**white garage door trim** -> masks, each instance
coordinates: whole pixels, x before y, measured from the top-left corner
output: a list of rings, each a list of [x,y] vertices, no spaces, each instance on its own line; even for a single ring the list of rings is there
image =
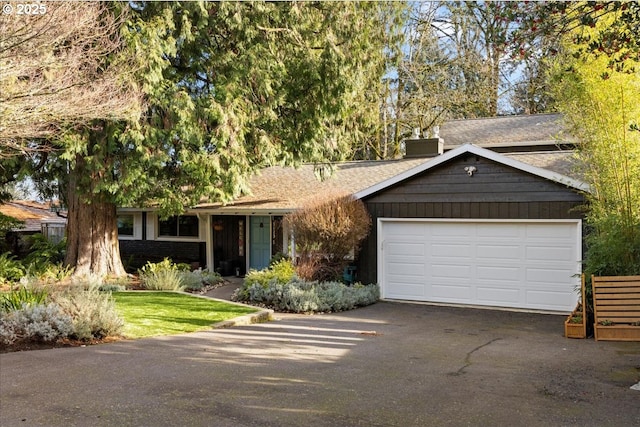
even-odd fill
[[[582,251],[582,220],[522,220],[399,218],[379,218],[377,222],[378,240],[378,279],[382,299],[416,301],[444,304],[491,307],[563,313],[570,312],[576,305],[578,298],[576,289],[580,282]]]

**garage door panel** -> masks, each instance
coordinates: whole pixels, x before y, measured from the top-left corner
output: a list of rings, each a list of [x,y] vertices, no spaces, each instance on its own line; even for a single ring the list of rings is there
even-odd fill
[[[431,257],[436,258],[446,258],[454,256],[461,257],[472,257],[474,252],[473,247],[467,244],[443,244],[435,243],[431,245]]]
[[[477,286],[477,299],[479,302],[492,303],[498,301],[502,304],[501,306],[509,305],[514,306],[519,304],[521,297],[521,293],[520,289],[507,287],[503,287]]]
[[[506,238],[519,239],[522,237],[523,233],[522,229],[516,224],[492,223],[488,223],[484,224],[478,224],[476,228],[477,237],[495,239]]]
[[[440,278],[463,279],[467,279],[471,278],[472,268],[469,264],[432,264],[429,269],[432,278]]]
[[[526,300],[529,308],[542,309],[547,309],[564,311],[566,306],[575,306],[576,300],[572,296],[562,292],[528,290],[526,293]]]
[[[418,300],[422,300],[426,297],[425,292],[425,288],[421,281],[417,283],[407,283],[406,281],[398,282],[390,282],[390,287],[394,290],[389,296],[389,298],[398,299]]]
[[[454,224],[441,223],[441,227],[430,228],[428,232],[432,237],[436,238],[441,237],[445,237],[448,239],[457,237],[464,238],[468,238],[468,231],[461,228]]]
[[[548,223],[544,224],[529,224],[524,227],[526,238],[543,239],[572,239],[575,235],[573,230],[565,224],[557,223]]]
[[[489,245],[480,243],[476,246],[477,248],[477,257],[483,259],[497,259],[514,260],[519,259],[522,257],[519,245]]]
[[[574,289],[580,280],[575,276],[579,270],[581,230],[579,221],[552,222],[542,221],[506,221],[502,222],[477,220],[465,221],[429,220],[423,221],[399,221],[383,220],[380,235],[384,249],[380,251],[382,297],[426,301],[485,305],[489,306],[571,311],[577,302],[577,294]]]
[[[454,300],[461,303],[469,303],[472,299],[473,286],[466,286],[442,283],[432,285],[432,298],[437,302],[445,302],[448,300]]]
[[[425,243],[414,243],[405,241],[403,242],[395,242],[391,241],[386,243],[386,248],[390,256],[415,256],[424,255],[425,251]]]
[[[576,274],[574,270],[553,268],[549,267],[546,268],[542,267],[537,268],[526,268],[526,282],[533,284],[539,283],[544,284],[552,284],[554,285],[558,283],[558,277],[564,277],[569,278],[573,275]],[[565,282],[570,281],[566,280]]]
[[[476,266],[476,278],[480,281],[484,280],[495,281],[507,281],[517,283],[519,279],[520,275],[520,267],[491,266]]]
[[[423,278],[425,274],[425,265],[422,263],[406,263],[396,262],[389,266],[389,270],[388,272],[390,276],[396,276],[400,277],[407,276],[414,276]]]
[[[574,257],[575,248],[568,246],[555,246],[547,245],[545,246],[528,246],[526,249],[526,258],[529,260],[542,260],[546,261],[553,260],[565,260]]]

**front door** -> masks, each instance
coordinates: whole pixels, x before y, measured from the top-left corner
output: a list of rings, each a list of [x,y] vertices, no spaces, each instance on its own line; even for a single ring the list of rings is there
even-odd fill
[[[251,269],[260,270],[268,267],[271,256],[270,222],[270,216],[252,216],[250,219],[250,249],[249,266]]]

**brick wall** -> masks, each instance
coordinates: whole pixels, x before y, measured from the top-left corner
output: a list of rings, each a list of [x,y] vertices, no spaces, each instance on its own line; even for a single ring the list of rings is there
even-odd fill
[[[154,262],[160,261],[166,257],[175,262],[192,263],[199,263],[200,267],[204,268],[206,263],[205,242],[186,242],[164,241],[140,240],[119,240],[121,257],[126,267],[133,268],[139,268],[149,261]]]

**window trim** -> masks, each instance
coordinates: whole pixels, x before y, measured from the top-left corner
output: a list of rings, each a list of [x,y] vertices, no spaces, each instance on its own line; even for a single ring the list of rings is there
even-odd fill
[[[116,216],[116,221],[117,221],[117,217],[127,215],[133,215],[133,235],[122,235],[118,231],[118,240],[142,240],[142,212],[118,212]],[[117,227],[117,222],[116,223],[116,229]]]
[[[202,225],[199,216],[196,214],[185,214],[181,215],[176,215],[172,217],[192,217],[196,218],[198,229],[197,235],[193,236],[184,236],[176,235],[178,236],[164,235],[160,235],[160,223],[161,221],[158,215],[155,216],[155,240],[166,241],[202,241],[201,237],[201,231]],[[179,235],[179,221],[177,231]]]

